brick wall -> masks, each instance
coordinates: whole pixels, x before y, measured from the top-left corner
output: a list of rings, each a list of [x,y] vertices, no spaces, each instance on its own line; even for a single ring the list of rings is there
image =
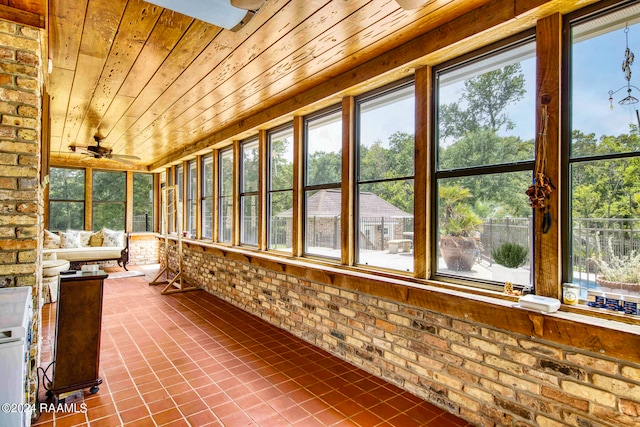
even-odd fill
[[[40,38],[37,30],[0,20],[0,287],[33,286],[34,315],[32,332],[30,402],[35,402],[36,368],[39,364],[39,351],[41,334],[39,329],[40,321],[41,273],[39,268],[41,255],[41,229],[43,206],[42,190],[39,185],[41,103]]]
[[[640,365],[518,334],[373,296],[303,279],[252,264],[216,255],[215,252],[186,247],[183,254],[184,276],[213,294],[270,322],[443,408],[481,426],[621,426],[640,425]]]
[[[130,265],[142,265],[155,264],[159,262],[159,250],[160,242],[155,234],[134,234],[130,236],[129,248],[130,246]]]

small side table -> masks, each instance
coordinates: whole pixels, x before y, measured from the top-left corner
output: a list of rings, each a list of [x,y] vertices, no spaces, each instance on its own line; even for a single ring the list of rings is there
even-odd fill
[[[55,337],[53,383],[49,394],[58,396],[62,393],[72,392],[89,387],[92,394],[97,393],[102,380],[99,376],[99,362],[103,293],[103,280],[109,276],[103,271],[91,272],[77,271],[71,274],[61,274],[57,306]]]

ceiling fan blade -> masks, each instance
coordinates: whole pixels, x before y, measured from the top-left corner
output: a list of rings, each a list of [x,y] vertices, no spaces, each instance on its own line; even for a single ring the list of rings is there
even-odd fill
[[[95,155],[94,154],[94,153],[89,150],[88,147],[84,147],[80,146],[70,145],[69,148],[70,152],[81,154]]]
[[[115,154],[111,154],[108,158],[115,161],[126,164],[135,164],[137,160],[141,160],[138,157],[134,156],[121,155]]]
[[[139,157],[131,155],[113,154],[111,154],[111,158],[117,157],[117,158],[134,161],[139,161],[140,159]]]

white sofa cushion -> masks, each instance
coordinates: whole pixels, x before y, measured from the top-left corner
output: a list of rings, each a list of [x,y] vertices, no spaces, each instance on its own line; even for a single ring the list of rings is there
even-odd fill
[[[60,247],[60,236],[57,234],[45,229],[44,232],[44,243],[43,245],[45,249],[49,249],[58,248]]]
[[[60,248],[76,248],[80,247],[80,237],[78,231],[69,231],[65,232],[59,232],[60,238]]]
[[[124,231],[116,231],[105,228],[102,229],[103,241],[103,247],[125,247],[125,235]]]
[[[90,246],[90,241],[91,235],[94,233],[91,231],[79,231],[78,234],[79,234],[80,246],[82,247],[86,247]]]
[[[44,253],[55,252],[58,259],[67,260],[72,262],[77,261],[91,261],[103,259],[117,259],[121,257],[121,251],[126,247],[122,246],[123,247],[92,247],[70,248],[48,249],[43,250]]]

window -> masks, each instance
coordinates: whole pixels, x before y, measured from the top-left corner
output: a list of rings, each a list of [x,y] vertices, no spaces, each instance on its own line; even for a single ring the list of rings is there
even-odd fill
[[[413,240],[414,184],[414,126],[415,106],[414,87],[412,83],[373,94],[359,99],[357,105],[358,134],[357,159],[357,263],[360,264],[404,271],[413,271],[413,255],[411,249]]]
[[[175,171],[175,185],[177,190],[176,195],[177,200],[176,201],[176,228],[175,232],[182,231],[185,229],[184,226],[185,222],[184,221],[183,199],[184,191],[184,169],[182,165],[177,165]],[[177,222],[181,222],[178,224]]]
[[[197,168],[196,161],[194,160],[187,163],[187,218],[186,231],[190,237],[195,237],[196,233],[196,220],[197,198]]]
[[[219,242],[232,243],[233,210],[233,152],[231,148],[220,152],[219,157],[219,193],[218,197],[219,209]]]
[[[435,71],[437,105],[436,118],[436,159],[434,189],[438,214],[433,232],[436,256],[431,268],[439,275],[475,280],[477,284],[509,281],[526,287],[531,283],[532,213],[525,191],[531,185],[535,142],[535,42],[526,40],[488,55],[458,64],[441,67]],[[505,262],[502,253],[509,252],[506,248],[514,248],[523,258],[514,262]]]
[[[241,223],[241,244],[257,246],[258,242],[258,202],[259,198],[258,193],[259,159],[259,145],[257,139],[241,144],[241,171],[240,194],[240,205],[242,214]]]
[[[92,214],[94,231],[103,228],[117,230],[125,230],[125,224],[126,186],[126,172],[93,171],[93,210]]]
[[[64,231],[68,229],[79,230],[84,230],[85,202],[85,169],[76,169],[58,168],[52,167],[50,171],[49,206],[49,229],[55,231]]]
[[[148,232],[153,231],[153,207],[154,203],[153,192],[153,174],[133,173],[133,217],[132,232]]]
[[[160,173],[160,197],[161,197],[160,201],[161,205],[160,212],[160,231],[163,235],[166,231],[172,230],[172,225],[171,216],[168,216],[167,219],[169,227],[167,230],[165,220],[165,210],[162,206],[164,194],[167,187],[167,170]]]
[[[293,215],[293,131],[292,126],[268,133],[269,172],[267,201],[268,207],[268,249],[292,251]]]
[[[202,196],[201,204],[202,220],[202,238],[208,239],[212,239],[212,231],[213,221],[212,217],[213,213],[213,155],[209,155],[202,158],[202,188],[201,192]]]
[[[324,114],[312,116],[305,121],[305,129],[306,133],[304,206],[305,212],[305,254],[337,258],[341,258],[341,223],[342,211],[341,192],[342,170],[342,110],[335,110]]]
[[[640,52],[640,5],[636,4],[630,7],[621,8],[587,19],[578,19],[571,24],[570,99],[570,139],[568,167],[569,201],[569,246],[566,279],[580,286],[581,297],[586,298],[589,291],[601,291],[640,296],[640,183],[638,176],[640,169],[640,123],[637,100],[640,96],[638,75],[634,72],[628,81],[623,69],[626,47],[636,54]]]

